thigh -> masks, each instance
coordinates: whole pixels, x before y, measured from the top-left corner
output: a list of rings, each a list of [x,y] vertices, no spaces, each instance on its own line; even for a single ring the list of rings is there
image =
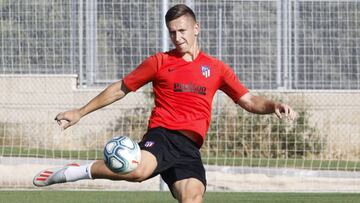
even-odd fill
[[[121,174],[112,172],[105,164],[103,160],[99,160],[93,163],[93,164],[91,168],[91,173],[93,178],[96,179],[100,178],[101,179],[122,180],[133,181],[142,181],[150,177],[153,173],[157,165],[157,162],[155,156],[148,152],[143,150],[141,150],[141,161],[137,168],[133,171],[129,173],[125,174]]]
[[[160,173],[168,168],[173,164],[174,156],[169,145],[169,142],[167,138],[168,134],[167,130],[166,130],[162,128],[155,128],[148,130],[148,131],[144,136],[139,145],[142,151],[147,152],[152,155],[153,155],[157,164],[156,167],[153,172],[154,172],[151,177],[158,175]]]
[[[176,151],[177,156],[174,164],[168,169],[162,172],[161,176],[168,186],[172,193],[174,197],[182,199],[187,194],[198,197],[203,194],[206,188],[206,178],[205,169],[202,162],[200,153],[198,148],[196,148],[195,144],[187,138],[180,135],[178,137],[174,137],[170,140],[174,145],[173,149]],[[189,188],[193,188],[193,191],[187,191]]]
[[[189,179],[185,179],[177,181],[173,184],[172,188],[172,192],[175,198],[180,202],[202,202],[204,193],[205,191],[205,187],[203,183],[199,180],[195,178],[187,178]]]

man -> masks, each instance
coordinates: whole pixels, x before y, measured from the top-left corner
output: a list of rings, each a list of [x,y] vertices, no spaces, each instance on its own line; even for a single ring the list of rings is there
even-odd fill
[[[81,108],[64,112],[57,115],[55,119],[64,129],[75,124],[84,116],[94,111],[121,99],[131,91],[135,91],[148,82],[152,82],[155,96],[155,106],[150,117],[148,130],[140,143],[142,160],[137,169],[129,174],[115,174],[107,168],[103,160],[98,160],[86,166],[71,165],[56,169],[48,169],[39,173],[34,179],[34,186],[45,186],[57,183],[68,182],[84,179],[101,179],[122,180],[140,182],[160,174],[167,184],[173,195],[180,202],[201,202],[206,188],[206,180],[204,167],[201,160],[199,149],[203,143],[210,123],[212,100],[215,93],[218,89],[223,91],[244,109],[250,112],[260,114],[266,114],[275,113],[280,119],[284,116],[292,120],[295,116],[293,109],[288,105],[274,102],[258,96],[251,95],[248,91],[240,82],[232,70],[226,64],[202,52],[197,41],[200,29],[193,11],[185,5],[180,4],[170,8],[165,17],[168,30],[175,49],[165,53],[159,53],[148,58],[121,81],[116,82],[110,85],[102,92]]]

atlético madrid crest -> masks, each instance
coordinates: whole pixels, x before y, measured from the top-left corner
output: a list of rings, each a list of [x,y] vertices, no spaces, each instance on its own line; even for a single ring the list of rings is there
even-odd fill
[[[201,66],[201,71],[203,76],[206,78],[210,77],[210,67],[208,66]]]

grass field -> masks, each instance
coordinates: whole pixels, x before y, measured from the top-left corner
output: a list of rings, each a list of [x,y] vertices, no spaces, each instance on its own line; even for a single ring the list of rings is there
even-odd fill
[[[176,202],[169,192],[118,192],[108,191],[104,192],[94,191],[0,191],[0,203],[82,203],[151,203],[159,203]],[[225,192],[221,193],[215,192],[208,192],[205,196],[204,203],[229,203],[236,202],[253,203],[257,202],[276,203],[356,203],[360,202],[360,193],[233,193]]]

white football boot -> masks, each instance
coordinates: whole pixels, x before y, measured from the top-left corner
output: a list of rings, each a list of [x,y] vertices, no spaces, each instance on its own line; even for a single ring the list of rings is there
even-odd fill
[[[66,169],[70,166],[79,166],[81,165],[77,164],[73,163],[75,164],[69,164],[63,167],[53,168],[47,169],[40,172],[35,176],[33,180],[33,184],[38,187],[42,187],[51,185],[53,184],[64,183],[66,182],[66,178],[64,173]]]

